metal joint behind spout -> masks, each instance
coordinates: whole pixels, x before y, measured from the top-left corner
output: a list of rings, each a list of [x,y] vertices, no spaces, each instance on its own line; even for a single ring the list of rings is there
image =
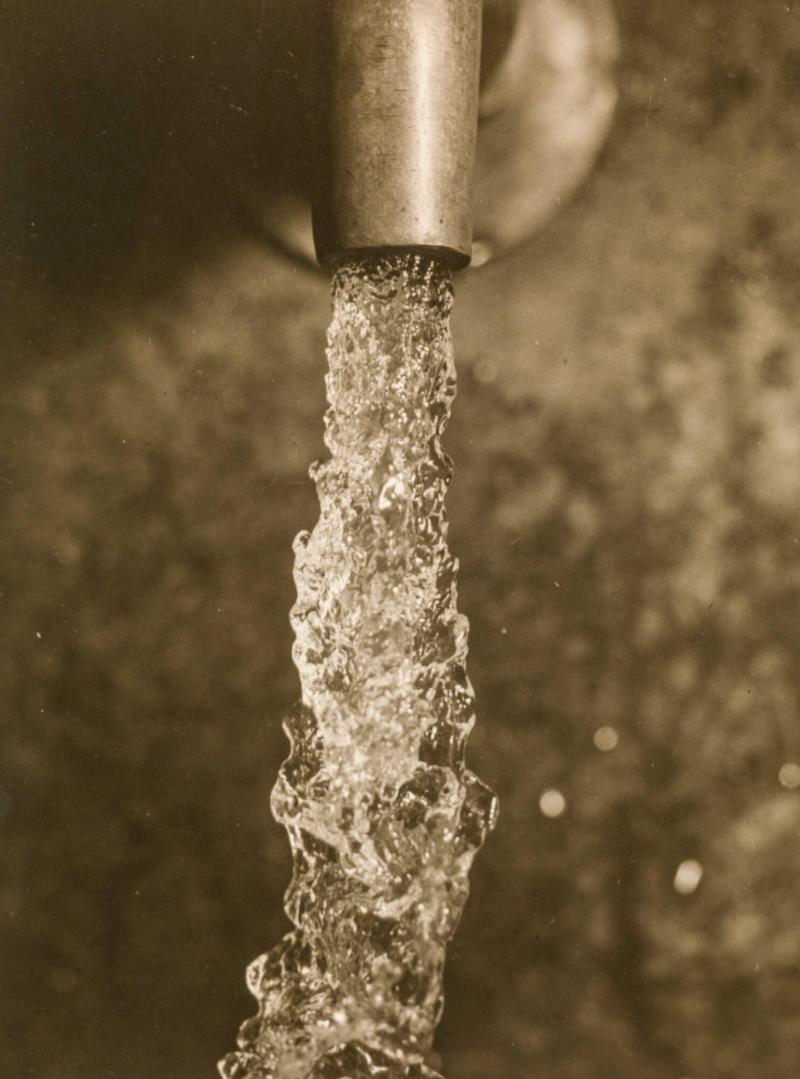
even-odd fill
[[[346,255],[398,249],[434,252],[456,268],[470,262],[472,238],[472,188],[478,109],[482,0],[327,0],[323,14],[324,63],[320,98],[322,166],[313,211],[315,247],[319,261],[326,265]]]

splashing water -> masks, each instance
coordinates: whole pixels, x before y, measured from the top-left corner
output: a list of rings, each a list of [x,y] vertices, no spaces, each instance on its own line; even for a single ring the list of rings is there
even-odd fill
[[[219,1065],[224,1079],[437,1079],[424,1063],[441,1010],[443,957],[467,898],[470,862],[496,817],[495,797],[464,765],[464,743],[474,720],[474,696],[465,671],[468,620],[456,610],[456,561],[448,550],[444,499],[452,468],[439,443],[456,389],[449,321],[452,297],[449,273],[436,262],[408,254],[348,261],[337,269],[333,283],[333,316],[328,338],[326,441],[332,459],[312,467],[321,509],[318,525],[295,539],[297,600],[291,615],[303,698],[284,724],[292,747],[272,794],[273,813],[288,831],[295,863],[285,908],[295,928],[276,948],[250,965],[247,979],[260,1011],[240,1029],[239,1048]]]

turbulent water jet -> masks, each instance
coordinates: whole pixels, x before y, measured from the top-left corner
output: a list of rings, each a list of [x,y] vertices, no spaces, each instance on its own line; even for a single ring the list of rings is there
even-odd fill
[[[311,467],[321,505],[318,524],[295,540],[294,659],[300,675],[303,698],[284,724],[292,746],[271,797],[274,815],[288,830],[295,865],[285,907],[295,928],[275,949],[250,965],[247,979],[260,1011],[240,1029],[239,1049],[219,1066],[224,1079],[435,1079],[425,1064],[442,1007],[442,974],[447,942],[454,933],[466,900],[470,863],[497,815],[495,797],[464,765],[464,744],[474,721],[474,695],[466,674],[467,620],[456,608],[456,561],[448,549],[444,500],[452,465],[439,443],[456,390],[449,320],[453,296],[449,271],[435,260],[417,254],[348,259],[337,267],[333,282],[333,315],[328,337],[326,442],[332,457]]]

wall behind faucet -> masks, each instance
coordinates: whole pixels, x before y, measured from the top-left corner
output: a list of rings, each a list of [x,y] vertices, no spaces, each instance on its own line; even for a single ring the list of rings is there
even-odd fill
[[[462,559],[461,604],[472,620],[471,671],[481,706],[471,765],[499,789],[502,824],[476,864],[473,897],[453,951],[441,1044],[449,1079],[749,1079],[797,1074],[799,792],[780,784],[781,767],[800,758],[798,710],[798,534],[797,165],[800,35],[796,12],[784,3],[622,1],[621,112],[598,169],[572,205],[525,249],[460,281],[455,322],[463,380],[448,445],[456,461],[451,538]],[[125,4],[111,19],[103,4],[8,8],[4,77],[14,109],[6,131],[4,271],[3,527],[0,533],[3,604],[2,957],[1,1061],[8,1076],[190,1079],[208,1073],[251,1007],[242,986],[243,965],[281,933],[280,896],[289,874],[285,838],[267,815],[267,793],[285,749],[278,721],[297,690],[289,654],[290,537],[316,513],[304,465],[320,451],[326,282],[263,247],[236,194],[239,174],[269,180],[271,162],[259,138],[266,53],[277,32],[274,5]],[[701,862],[705,876],[692,896],[677,895],[672,877],[687,858]],[[543,789],[562,790],[567,811],[551,820],[538,809]],[[601,754],[592,739],[601,724],[618,731],[618,748]]]

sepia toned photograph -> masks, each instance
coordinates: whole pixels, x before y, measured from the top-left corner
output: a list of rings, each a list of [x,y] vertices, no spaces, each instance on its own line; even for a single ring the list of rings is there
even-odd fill
[[[800,1074],[800,3],[793,0],[0,0],[0,790],[0,1079],[796,1079]]]

